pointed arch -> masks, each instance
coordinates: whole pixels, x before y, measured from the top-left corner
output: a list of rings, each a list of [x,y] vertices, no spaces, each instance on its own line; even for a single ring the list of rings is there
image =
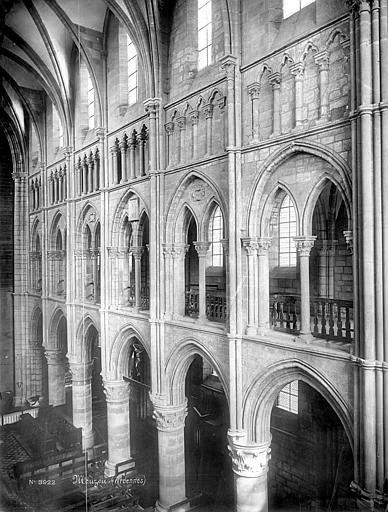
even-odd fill
[[[188,369],[193,360],[195,355],[199,355],[208,361],[216,371],[222,384],[225,395],[229,404],[229,395],[228,378],[226,369],[221,366],[218,360],[206,346],[198,339],[190,337],[179,342],[178,348],[172,351],[169,355],[166,361],[166,375],[169,394],[170,405],[179,405],[185,402],[185,381]]]
[[[90,330],[93,329],[96,331],[99,341],[100,337],[100,333],[95,321],[90,314],[86,314],[79,322],[76,332],[76,346],[72,347],[72,351],[71,358],[74,362],[82,362],[89,363],[92,359],[92,343],[94,340],[89,340]]]
[[[332,176],[340,185],[349,208],[348,212],[351,212],[351,172],[347,163],[340,155],[323,145],[315,142],[305,141],[300,141],[296,142],[292,142],[280,148],[267,158],[259,170],[249,198],[246,218],[245,223],[249,236],[260,236],[261,202],[262,193],[270,175],[284,162],[292,156],[299,153],[303,153],[315,156],[330,164],[331,168],[333,169]]]
[[[132,325],[128,324],[120,329],[113,342],[109,357],[106,378],[113,380],[121,380],[127,372],[128,367],[128,363],[132,345],[136,341],[140,342],[146,351],[149,358],[151,357],[151,348],[149,342],[147,342],[145,337]]]
[[[122,238],[122,229],[124,225],[125,219],[127,215],[128,202],[133,198],[137,198],[138,202],[138,206],[139,220],[142,212],[146,212],[149,219],[149,210],[142,196],[136,191],[133,188],[129,187],[122,196],[119,201],[114,212],[112,220],[111,231],[111,242],[112,246],[121,246],[120,242]]]
[[[322,395],[334,410],[339,418],[349,439],[349,443],[353,448],[353,420],[351,407],[344,399],[342,393],[323,374],[308,363],[297,359],[289,359],[275,363],[267,368],[265,372],[255,377],[246,390],[243,399],[243,424],[250,441],[256,443],[270,441],[270,419],[273,406],[278,395],[285,385],[295,380],[301,380],[307,383]]]

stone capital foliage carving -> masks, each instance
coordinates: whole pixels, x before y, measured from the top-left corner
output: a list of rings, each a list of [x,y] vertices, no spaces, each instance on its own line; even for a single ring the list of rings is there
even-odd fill
[[[12,177],[15,182],[19,182],[20,183],[26,180],[27,178],[27,173],[23,171],[16,171],[12,173]]]
[[[230,458],[231,456],[233,470],[235,474],[245,477],[259,477],[265,474],[268,470],[268,462],[270,458],[270,443],[264,443],[261,445],[243,445],[235,444],[231,442],[228,447]]]
[[[205,105],[204,104],[203,109],[202,109],[205,115],[206,119],[209,119],[213,117],[213,114],[214,108],[213,104],[209,103]]]
[[[146,113],[150,115],[155,115],[160,107],[162,101],[158,98],[149,98],[143,102]]]
[[[272,239],[268,237],[257,238],[257,245],[258,255],[261,256],[266,256],[270,247],[272,243]]]
[[[139,259],[140,260],[142,255],[144,251],[144,247],[140,246],[134,246],[132,247],[131,247],[129,252],[133,255],[135,259]]]
[[[187,405],[186,403],[180,406],[159,406],[154,404],[154,410],[153,417],[156,421],[157,429],[160,431],[168,432],[172,432],[177,430],[183,428],[185,423],[185,419],[187,415]]]
[[[248,85],[247,90],[248,88],[248,93],[251,98],[251,100],[258,99],[259,99],[260,94],[261,84],[258,82],[253,82],[252,84]]]
[[[47,252],[47,256],[49,260],[60,261],[61,261],[64,259],[65,255],[66,254],[64,250],[60,250],[58,251],[49,251]]]
[[[173,257],[176,258],[181,257],[185,254],[186,254],[189,249],[190,246],[187,244],[183,244],[175,243],[173,246]]]
[[[280,88],[281,78],[281,76],[279,72],[274,72],[269,75],[269,82],[273,88]]]
[[[319,67],[321,71],[326,70],[328,70],[329,62],[329,52],[326,50],[322,50],[314,55],[314,58],[315,62]]]
[[[85,383],[90,380],[92,376],[93,362],[82,363],[70,362],[70,371],[72,375],[72,379],[73,383]]]
[[[237,64],[237,58],[231,55],[227,55],[221,59],[221,68],[225,73],[227,78],[230,79],[234,79],[235,75],[235,71]]]
[[[192,125],[197,125],[199,121],[199,112],[198,110],[194,110],[189,113],[190,120]]]
[[[105,381],[105,379],[103,383],[104,387],[104,392],[108,403],[125,402],[129,401],[130,391],[130,387],[128,382],[122,381]]]
[[[165,257],[172,257],[173,255],[174,249],[174,245],[172,244],[163,244],[163,253]]]
[[[368,11],[372,8],[374,1],[375,0],[346,0],[346,2],[350,10],[351,11],[355,13],[359,12],[363,10],[368,10]]]
[[[174,129],[174,124],[173,122],[169,122],[165,124],[165,129],[168,135],[171,135],[169,134],[173,133]]]
[[[295,243],[296,248],[300,256],[309,256],[312,248],[313,248],[316,238],[316,236],[302,236],[300,237],[295,237],[293,238]]]
[[[205,241],[197,241],[193,242],[195,249],[200,257],[202,256],[202,257],[206,256],[211,244],[211,242]]]
[[[254,255],[257,249],[257,238],[253,237],[245,237],[247,238],[242,238],[242,244],[248,255],[249,256],[250,256]]]
[[[298,62],[290,66],[290,73],[294,75],[296,79],[301,79],[303,78],[304,70],[304,64],[300,62]]]
[[[185,116],[181,116],[176,119],[176,122],[179,128],[182,130],[186,128],[186,118]]]

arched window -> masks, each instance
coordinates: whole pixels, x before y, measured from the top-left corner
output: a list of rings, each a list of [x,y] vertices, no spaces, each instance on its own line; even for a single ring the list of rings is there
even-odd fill
[[[128,105],[134,104],[137,100],[138,80],[138,67],[137,54],[136,49],[131,39],[127,33],[127,59],[128,97]]]
[[[280,392],[277,398],[276,402],[276,406],[289,412],[296,414],[298,414],[298,393],[299,389],[297,380],[295,380],[285,386]]]
[[[95,93],[92,80],[89,73],[87,73],[87,94],[88,116],[88,128],[90,129],[94,129],[95,125]]]
[[[205,67],[212,63],[212,0],[198,0],[198,69],[206,68]]]
[[[284,19],[289,17],[302,9],[308,5],[315,2],[317,0],[283,0],[283,17]]]
[[[210,218],[208,235],[208,239],[211,243],[210,252],[211,262],[211,266],[219,267],[223,266],[223,248],[221,242],[223,235],[223,220],[221,211],[219,205],[214,209]]]
[[[296,215],[294,206],[289,196],[287,194],[283,200],[280,208],[279,215],[279,267],[291,267],[296,266],[296,247],[293,239],[296,235]]]

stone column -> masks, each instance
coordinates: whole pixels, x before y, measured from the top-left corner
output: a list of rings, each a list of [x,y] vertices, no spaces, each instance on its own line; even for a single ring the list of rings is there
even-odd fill
[[[117,149],[115,145],[114,145],[110,147],[111,159],[111,167],[110,180],[110,184],[111,186],[117,183],[118,171],[118,166]]]
[[[135,179],[136,175],[135,166],[135,158],[136,140],[133,135],[131,135],[128,140],[129,156],[129,178],[130,180]]]
[[[303,85],[304,65],[301,63],[297,63],[292,65],[290,69],[292,74],[294,75],[295,85],[295,127],[299,128],[303,126]]]
[[[173,252],[174,245],[170,244],[163,244],[163,252],[165,263],[165,284],[166,282],[165,291],[165,318],[171,318],[173,310],[173,305],[174,283]]]
[[[186,117],[182,116],[176,119],[176,121],[179,129],[179,137],[177,151],[178,159],[177,157],[178,163],[179,163],[186,160],[185,155],[186,157],[185,148],[185,139],[184,135],[186,128]]]
[[[185,260],[185,256],[190,246],[186,244],[181,244],[175,243],[173,250],[173,268],[174,272],[173,283],[173,304],[172,302],[173,317],[175,318],[178,316],[184,316],[185,312],[185,276],[184,272]]]
[[[158,405],[154,403],[154,417],[156,421],[158,433],[159,477],[159,497],[155,508],[157,512],[166,512],[173,505],[186,499],[185,491],[185,451],[184,434],[185,420],[187,413],[187,407],[186,403],[178,406]],[[182,506],[174,510],[182,512],[187,508]]]
[[[119,144],[119,146],[121,154],[121,168],[122,170],[121,183],[125,182],[128,180],[127,171],[127,160],[126,156],[127,146],[125,139],[122,139]]]
[[[81,196],[82,192],[82,165],[80,160],[76,166],[77,178],[77,195],[80,196]]]
[[[122,381],[108,381],[104,380],[104,387],[107,405],[108,448],[108,459],[105,464],[105,475],[109,477],[114,476],[117,464],[127,462],[121,469],[133,469],[135,465],[134,461],[131,457],[130,436],[129,399],[129,383]]]
[[[338,240],[333,240],[329,242],[328,251],[328,299],[334,299],[335,287],[335,260],[336,248],[338,244]]]
[[[255,238],[245,238],[241,240],[247,253],[248,263],[248,323],[246,331],[246,334],[256,334],[257,331],[256,326],[257,296],[257,247],[257,243]]]
[[[233,441],[229,435],[229,448],[234,475],[236,503],[236,512],[268,512],[268,486],[267,482],[268,464],[270,457],[270,442],[255,445],[241,444],[237,441]]]
[[[141,259],[144,249],[143,247],[131,247],[131,251],[134,257],[135,263],[135,298],[136,308],[139,310],[141,306]]]
[[[281,131],[281,121],[280,98],[280,89],[281,77],[279,72],[274,72],[269,77],[269,81],[273,89],[273,127],[272,136],[278,136]]]
[[[318,269],[318,289],[319,297],[328,298],[328,240],[321,240],[322,245],[319,248],[318,252],[319,256]]]
[[[93,427],[92,410],[92,395],[91,384],[93,363],[91,362],[82,363],[70,362],[70,368],[72,375],[72,391],[73,413],[73,423],[75,427],[82,428],[82,446],[83,450],[87,450],[93,447],[94,441]]]
[[[271,245],[271,238],[262,237],[257,240],[258,268],[258,288],[259,292],[258,309],[258,333],[263,335],[268,331],[269,327],[269,249]]]
[[[310,294],[309,271],[309,259],[310,253],[315,241],[316,236],[301,236],[299,237],[294,237],[295,244],[300,258],[300,277],[301,299],[301,323],[300,330],[301,334],[306,335],[307,337],[311,335],[310,318]]]
[[[167,134],[166,155],[166,161],[167,167],[171,165],[172,163],[172,141],[174,129],[174,122],[170,122],[165,125],[166,134]]]
[[[251,101],[251,129],[252,143],[259,140],[260,129],[259,108],[260,87],[260,83],[254,82],[248,86],[248,93],[250,97]]]
[[[31,385],[29,391],[30,396],[38,395],[45,400],[49,397],[43,396],[42,378],[43,370],[43,363],[42,359],[43,353],[42,344],[41,340],[34,340],[30,342],[30,352],[31,358],[30,362],[31,366]]]
[[[144,177],[145,173],[145,161],[144,157],[145,149],[145,143],[146,141],[145,134],[142,130],[138,136],[139,157],[139,175]]]
[[[193,243],[198,254],[199,262],[199,319],[206,320],[207,316],[206,315],[206,261],[208,250],[210,246],[210,242],[197,241]]]
[[[191,158],[195,160],[198,156],[198,132],[199,112],[196,110],[189,113],[192,130],[191,152]]]
[[[47,360],[48,372],[48,391],[49,395],[48,400],[50,405],[56,406],[65,404],[65,363],[62,351],[59,349],[45,349],[45,355]]]
[[[88,170],[87,157],[85,156],[82,161],[82,165],[83,181],[83,195],[86,195],[88,192]]]
[[[209,156],[212,154],[212,128],[213,110],[213,106],[210,102],[209,104],[205,105],[203,109],[205,115],[206,121],[206,155]]]
[[[329,74],[329,55],[327,50],[322,50],[314,56],[315,61],[318,66],[319,70],[319,91],[320,97],[319,118],[321,121],[325,121],[329,120],[329,98],[328,94]]]

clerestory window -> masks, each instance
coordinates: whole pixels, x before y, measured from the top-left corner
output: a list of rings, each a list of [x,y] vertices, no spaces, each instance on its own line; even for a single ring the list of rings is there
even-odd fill
[[[131,105],[137,102],[138,80],[138,62],[136,48],[128,34],[127,35],[127,65],[128,93],[128,105]]]
[[[87,93],[88,115],[88,128],[90,129],[94,129],[95,125],[95,93],[93,85],[93,83],[89,74],[88,72],[87,74]]]
[[[317,0],[283,0],[283,18],[285,19],[291,16],[299,11],[308,5],[315,2]]]
[[[296,250],[295,243],[293,239],[296,235],[296,215],[294,206],[289,196],[287,194],[283,200],[280,208],[279,217],[279,227],[278,231],[279,235],[279,267],[291,267],[296,266]]]
[[[198,0],[198,69],[202,69],[211,64],[212,60],[212,4],[211,0]]]
[[[223,237],[223,220],[221,211],[219,205],[214,209],[210,218],[209,227],[208,238],[211,243],[210,251],[211,261],[211,266],[216,266],[220,267],[223,266],[223,249],[221,241]]]

